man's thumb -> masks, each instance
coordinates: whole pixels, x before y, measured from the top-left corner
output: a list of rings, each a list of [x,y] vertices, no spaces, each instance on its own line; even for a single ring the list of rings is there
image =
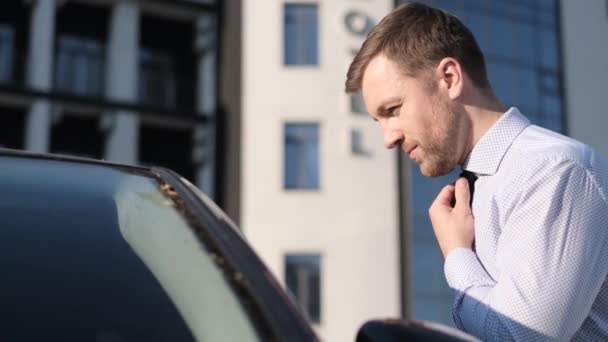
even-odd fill
[[[456,203],[456,207],[470,208],[470,196],[469,185],[467,179],[462,177],[457,180],[456,185],[455,193]]]

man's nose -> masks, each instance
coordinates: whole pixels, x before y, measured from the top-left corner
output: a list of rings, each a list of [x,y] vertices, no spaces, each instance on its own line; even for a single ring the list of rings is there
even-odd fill
[[[391,149],[401,144],[403,140],[403,135],[400,133],[396,131],[385,131],[384,134],[384,142],[385,146],[387,149]]]

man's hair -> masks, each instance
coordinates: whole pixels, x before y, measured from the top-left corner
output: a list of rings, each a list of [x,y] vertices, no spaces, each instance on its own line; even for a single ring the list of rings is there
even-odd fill
[[[349,67],[345,87],[346,93],[353,93],[361,90],[364,72],[372,59],[382,53],[389,59],[399,65],[405,75],[416,77],[436,66],[444,57],[451,57],[459,62],[463,70],[472,80],[475,86],[482,89],[490,89],[483,55],[472,33],[458,18],[441,10],[417,3],[407,3],[399,6],[386,16],[371,31]]]

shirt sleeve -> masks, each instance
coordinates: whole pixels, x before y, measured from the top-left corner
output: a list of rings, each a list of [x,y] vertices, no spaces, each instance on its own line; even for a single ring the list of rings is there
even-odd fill
[[[551,160],[526,174],[523,191],[513,196],[512,206],[508,209],[497,248],[495,264],[499,272],[495,280],[487,273],[473,251],[468,249],[454,249],[446,258],[444,269],[449,286],[456,292],[453,315],[458,327],[484,340],[570,340],[587,317],[608,272],[607,236],[608,232],[608,206],[592,176],[580,165],[571,161]]]

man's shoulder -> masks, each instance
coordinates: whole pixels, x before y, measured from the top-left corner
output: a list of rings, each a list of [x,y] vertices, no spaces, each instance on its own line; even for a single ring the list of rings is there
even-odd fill
[[[603,157],[594,148],[575,139],[535,125],[529,125],[513,143],[510,164],[518,166],[520,173],[532,178],[553,177],[559,174],[578,174],[584,177],[590,177],[603,195],[608,198],[608,160]]]
[[[535,125],[531,125],[527,127],[513,143],[513,149],[518,155],[522,162],[530,166],[537,164],[552,164],[552,161],[556,163],[573,163],[585,169],[603,168],[607,167],[606,161],[590,146],[570,137],[561,134]]]

